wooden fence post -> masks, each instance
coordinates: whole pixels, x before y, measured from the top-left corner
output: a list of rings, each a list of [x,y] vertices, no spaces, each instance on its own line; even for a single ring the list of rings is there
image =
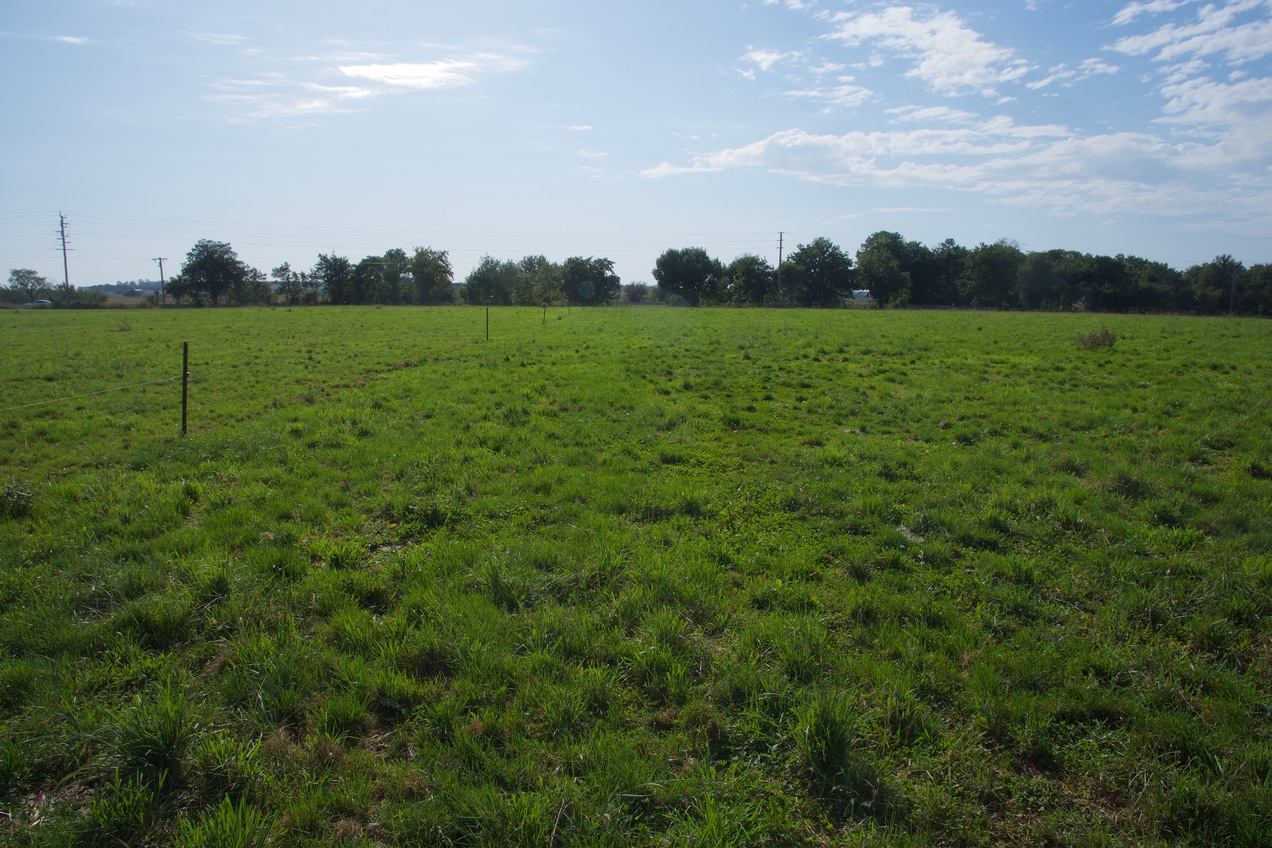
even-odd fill
[[[188,384],[188,378],[189,374],[188,365],[189,344],[187,340],[183,345],[182,388],[181,434],[184,438],[187,433]]]

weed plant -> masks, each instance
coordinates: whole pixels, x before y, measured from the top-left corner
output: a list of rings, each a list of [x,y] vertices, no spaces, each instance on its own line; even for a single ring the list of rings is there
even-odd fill
[[[120,334],[117,315],[14,311],[3,319],[0,429],[8,446],[0,478],[0,844],[25,846],[126,845],[1263,845],[1272,843],[1272,330],[1266,322],[1168,317],[903,312],[628,309],[492,310],[489,344],[481,309],[139,310]],[[190,434],[179,437],[181,341],[191,341]]]

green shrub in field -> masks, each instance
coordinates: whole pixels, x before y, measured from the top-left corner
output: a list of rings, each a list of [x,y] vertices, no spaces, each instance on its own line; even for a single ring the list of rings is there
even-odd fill
[[[1117,336],[1107,328],[1101,328],[1097,330],[1080,333],[1077,338],[1078,345],[1082,348],[1088,350],[1094,350],[1104,348],[1111,348],[1116,344]]]
[[[12,735],[0,740],[0,799],[21,789],[31,771],[32,744]]]
[[[245,746],[233,735],[225,731],[219,731],[205,736],[194,746],[191,757],[205,797],[241,797],[260,776],[259,744],[254,742]]]
[[[137,696],[132,704],[123,711],[115,728],[112,756],[126,777],[136,777],[154,785],[166,784],[170,787],[182,780],[184,761],[197,732],[197,725],[187,707],[184,691],[175,681],[169,680],[156,686],[151,693]]]
[[[33,501],[33,494],[30,488],[15,480],[10,479],[5,481],[0,491],[0,520],[24,518],[30,515]]]
[[[226,796],[215,806],[203,812],[197,821],[182,819],[180,823],[180,838],[177,844],[180,848],[261,848],[267,844],[272,827],[272,822],[265,813],[240,798],[236,803]]]
[[[88,815],[79,825],[76,844],[101,848],[139,843],[160,817],[162,798],[165,790],[166,772],[153,781],[141,773],[123,777],[118,771],[101,786],[93,796]]]
[[[862,745],[859,728],[861,720],[854,712],[846,696],[821,692],[799,711],[796,718],[797,744],[815,785],[834,806],[843,808],[851,815],[885,818],[895,815],[898,811],[895,799],[879,772],[870,753]]]

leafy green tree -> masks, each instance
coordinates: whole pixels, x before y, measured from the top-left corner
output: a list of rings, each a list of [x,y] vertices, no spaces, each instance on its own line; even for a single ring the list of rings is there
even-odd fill
[[[409,272],[410,256],[401,248],[394,248],[385,252],[381,261],[379,291],[374,302],[395,305],[403,303],[407,293],[403,282],[410,281]]]
[[[728,300],[735,303],[757,304],[777,301],[777,282],[776,271],[768,260],[755,255],[745,254],[734,259],[724,271],[725,288]]]
[[[510,260],[500,261],[485,255],[473,270],[469,273],[461,290],[461,296],[464,302],[475,305],[510,305],[522,279],[523,273],[519,263]]]
[[[1265,316],[1272,316],[1272,264],[1256,264],[1247,269],[1237,290],[1236,310],[1242,314]]]
[[[621,289],[621,280],[613,271],[613,261],[605,258],[591,257],[570,257],[562,265],[560,271],[560,290],[570,304],[601,305],[609,303],[617,298]]]
[[[284,262],[271,270],[271,278],[277,287],[278,292],[283,298],[285,303],[292,306],[299,305],[304,302],[304,290],[302,282],[302,274],[292,270],[288,262]]]
[[[198,241],[188,253],[178,275],[173,284],[175,296],[199,301],[205,294],[214,307],[218,305],[222,297],[228,293],[232,294],[242,288],[248,269],[238,258],[237,254],[228,243],[204,239]]]
[[[1025,256],[1013,242],[1002,240],[991,244],[981,244],[969,252],[959,279],[964,305],[999,308],[1010,308],[1016,305],[1018,273]]]
[[[413,279],[415,303],[423,305],[446,305],[455,303],[455,294],[453,284],[453,272],[447,252],[417,246],[409,264],[409,269]]]
[[[273,300],[273,290],[266,275],[252,266],[244,265],[244,271],[243,276],[233,293],[234,302],[241,305],[269,305]]]
[[[922,303],[927,304],[955,305],[961,302],[961,295],[957,282],[962,273],[969,252],[967,248],[951,239],[947,239],[930,252],[933,268],[931,280],[926,289]]]
[[[561,283],[561,266],[546,260],[540,263],[534,263],[534,273],[532,279],[532,288],[533,296],[535,304],[566,304],[566,296],[562,290]]]
[[[1244,265],[1228,254],[1218,256],[1210,262],[1191,267],[1184,273],[1192,309],[1203,314],[1216,314],[1228,311],[1235,306],[1235,291],[1237,283],[1246,272]]]
[[[903,270],[898,259],[889,252],[876,250],[858,254],[856,267],[858,287],[869,290],[874,301],[882,305],[893,306],[904,306],[910,303],[912,295],[912,281],[910,275]]]
[[[1142,311],[1160,311],[1177,309],[1178,294],[1183,282],[1182,276],[1179,272],[1163,263],[1151,261],[1137,256],[1118,256],[1124,267],[1129,291],[1129,298],[1127,308]]]
[[[1049,308],[1057,308],[1056,298],[1059,292],[1059,281],[1048,253],[1032,252],[1025,257],[1019,269],[1017,279],[1017,297],[1021,306],[1028,309]]]
[[[36,299],[37,295],[47,293],[50,289],[48,280],[31,269],[10,269],[8,277],[8,290],[14,294],[16,299],[23,303],[30,302]]]
[[[723,284],[724,268],[719,261],[709,256],[703,248],[694,248],[670,249],[659,256],[652,273],[656,282],[660,299],[679,297],[692,306],[697,306],[704,300],[711,301],[717,299],[718,288]]]
[[[536,293],[536,279],[540,270],[551,265],[543,255],[527,255],[518,264],[519,276],[511,291],[511,302],[515,305],[539,305],[545,301]]]
[[[826,307],[838,305],[844,297],[850,296],[855,282],[852,259],[837,244],[823,237],[819,237],[809,244],[800,246],[790,255],[783,278],[793,300],[801,306]]]
[[[1121,259],[1104,255],[1090,256],[1090,293],[1089,308],[1098,311],[1124,311],[1131,306],[1131,285],[1127,270]]]
[[[856,287],[869,290],[874,301],[882,305],[905,305],[912,300],[913,279],[904,264],[908,258],[908,244],[897,232],[879,231],[869,236],[858,249],[856,256]]]
[[[645,283],[631,283],[622,285],[622,300],[632,304],[636,304],[644,302],[647,298],[651,287]]]
[[[364,305],[380,303],[383,292],[383,277],[382,273],[383,261],[382,256],[370,256],[362,258],[352,271],[353,303]]]
[[[347,257],[338,256],[334,254],[320,254],[310,273],[311,278],[315,280],[329,303],[336,305],[346,305],[355,303],[356,294],[353,265]]]

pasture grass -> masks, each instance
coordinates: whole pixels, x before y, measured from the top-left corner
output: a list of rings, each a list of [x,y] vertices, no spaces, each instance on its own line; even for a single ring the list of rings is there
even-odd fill
[[[1261,321],[1163,317],[907,312],[626,309],[492,309],[489,343],[481,309],[343,309],[99,313],[16,312],[0,315],[7,365],[0,377],[0,430],[9,448],[0,476],[0,842],[15,845],[1015,845],[1260,845],[1272,842],[1272,523],[1272,327]],[[179,437],[181,341],[191,341],[190,434]]]

